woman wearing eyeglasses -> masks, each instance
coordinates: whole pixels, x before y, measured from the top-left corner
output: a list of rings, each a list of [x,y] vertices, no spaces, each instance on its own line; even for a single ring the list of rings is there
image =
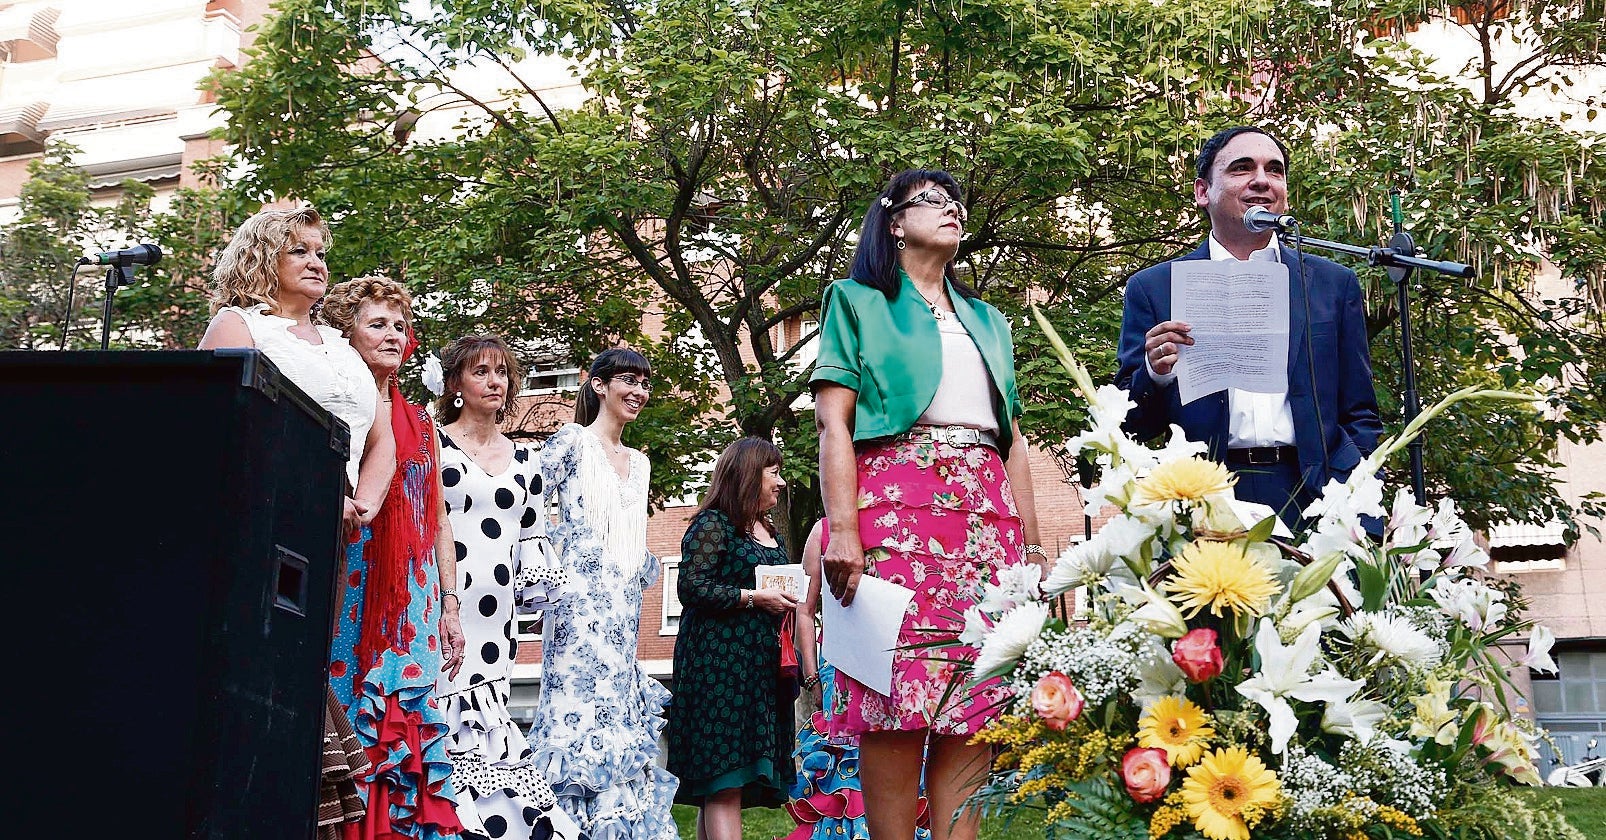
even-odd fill
[[[646,672],[635,657],[643,592],[659,577],[659,562],[646,550],[647,492],[650,464],[644,454],[623,444],[621,434],[647,404],[651,388],[649,361],[633,350],[615,347],[600,354],[591,365],[576,402],[576,422],[564,426],[544,443],[539,456],[544,493],[556,496],[558,512],[550,533],[568,580],[548,595],[543,627],[541,691],[530,735],[534,764],[552,784],[560,807],[579,825],[582,837],[612,840],[674,840],[679,837],[670,812],[677,779],[655,763],[669,692]]]
[[[1017,427],[1022,405],[1016,389],[1010,328],[1003,315],[956,278],[954,262],[967,216],[959,187],[947,172],[913,169],[896,175],[872,203],[863,221],[850,279],[835,282],[825,293],[818,359],[810,382],[815,394],[823,498],[828,522],[822,566],[833,597],[850,605],[863,575],[875,576],[915,591],[901,626],[890,694],[881,694],[838,671],[829,734],[859,739],[861,780],[870,837],[913,837],[922,769],[932,810],[931,827],[934,840],[977,837],[977,811],[957,812],[989,769],[989,748],[968,743],[1007,699],[1008,690],[997,678],[972,686],[958,662],[975,658],[971,647],[929,647],[958,638],[963,614],[1001,567],[1027,561],[1047,563],[1038,538],[1026,444]]]

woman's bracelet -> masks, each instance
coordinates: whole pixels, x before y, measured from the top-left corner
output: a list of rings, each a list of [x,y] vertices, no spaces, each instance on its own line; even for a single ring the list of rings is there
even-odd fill
[[[756,590],[748,590],[746,600],[746,609],[753,609],[755,605],[755,600]]]
[[[812,689],[820,685],[821,681],[820,675],[816,672],[805,677],[802,681],[802,686],[806,689]]]
[[[461,599],[456,590],[450,589],[444,589],[441,594],[443,606],[444,607],[445,598],[449,596],[457,600],[461,607]]]
[[[1036,554],[1042,557],[1046,560],[1050,558],[1042,546],[1038,544],[1027,544],[1024,549],[1023,555],[1027,555]]]

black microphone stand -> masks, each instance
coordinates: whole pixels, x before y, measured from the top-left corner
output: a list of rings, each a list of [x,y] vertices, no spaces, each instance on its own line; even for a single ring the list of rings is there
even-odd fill
[[[1296,225],[1290,233],[1297,246],[1307,245],[1365,258],[1369,266],[1384,266],[1396,287],[1402,349],[1404,395],[1404,420],[1407,425],[1421,413],[1414,367],[1414,359],[1409,311],[1409,290],[1407,282],[1414,270],[1421,269],[1456,277],[1471,278],[1476,276],[1476,270],[1470,266],[1454,262],[1429,260],[1417,257],[1413,238],[1403,230],[1403,219],[1399,207],[1399,191],[1391,191],[1393,210],[1394,233],[1386,247],[1363,247],[1304,236]],[[1418,435],[1408,446],[1413,490],[1418,504],[1426,504],[1422,435]]]
[[[113,298],[118,287],[133,284],[135,266],[131,259],[125,257],[111,264],[107,270],[104,283],[105,291],[103,306],[101,340],[100,347],[103,351],[109,349],[109,331],[112,312]],[[79,259],[79,265],[90,265],[96,262],[88,257]]]

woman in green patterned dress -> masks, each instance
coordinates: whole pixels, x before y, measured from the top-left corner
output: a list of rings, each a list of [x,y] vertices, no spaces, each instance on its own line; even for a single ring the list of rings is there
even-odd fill
[[[740,840],[742,807],[781,807],[794,771],[791,760],[795,687],[781,677],[779,634],[784,616],[795,611],[799,599],[779,589],[753,589],[757,566],[789,563],[788,553],[768,517],[786,483],[780,477],[780,451],[767,440],[746,436],[727,447],[715,464],[708,496],[690,524],[682,542],[678,592],[683,609],[674,655],[674,698],[668,713],[668,770],[681,779],[675,801],[700,807],[697,840]]]

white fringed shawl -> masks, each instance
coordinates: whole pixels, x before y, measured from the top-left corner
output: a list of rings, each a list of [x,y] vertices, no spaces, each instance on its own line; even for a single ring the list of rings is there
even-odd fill
[[[584,433],[588,443],[578,460],[577,480],[579,493],[587,510],[587,523],[601,544],[604,558],[620,568],[626,580],[633,579],[640,571],[647,558],[646,541],[647,520],[646,489],[650,464],[642,453],[632,450],[630,454],[630,470],[627,478],[620,478],[608,458],[600,439],[587,428]]]

